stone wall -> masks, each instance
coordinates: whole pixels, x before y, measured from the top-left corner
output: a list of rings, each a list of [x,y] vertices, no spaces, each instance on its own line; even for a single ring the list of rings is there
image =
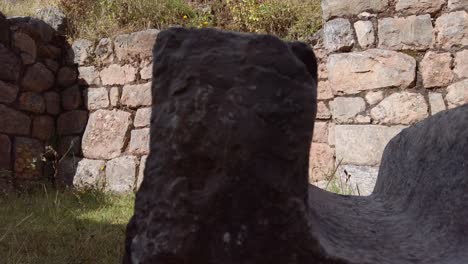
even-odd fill
[[[43,21],[26,17],[6,18],[0,12],[0,192],[10,189],[15,185],[21,186],[27,183],[43,183],[54,179],[54,166],[59,156],[54,150],[61,141],[60,137],[66,135],[73,135],[82,133],[86,124],[87,112],[68,108],[66,96],[69,89],[76,89],[77,72],[72,60],[73,55],[65,39],[57,34],[56,30]],[[66,110],[75,110],[62,115],[61,114]],[[70,118],[63,118],[66,114]]]
[[[339,165],[337,173],[345,178],[345,171],[350,174],[352,187],[357,183],[362,194],[369,194],[373,188],[383,150],[389,140],[404,128],[439,112],[468,102],[468,0],[436,0],[432,1],[412,0],[377,0],[373,1],[357,0],[322,0],[323,15],[325,24],[314,44],[320,61],[319,84],[319,109],[311,153],[310,180],[323,187],[324,179]]]

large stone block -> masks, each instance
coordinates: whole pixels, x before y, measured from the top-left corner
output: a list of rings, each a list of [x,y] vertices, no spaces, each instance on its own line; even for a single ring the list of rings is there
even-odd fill
[[[468,79],[464,80],[451,85],[447,88],[447,93],[446,98],[448,105],[449,108],[453,108],[468,103]]]
[[[448,8],[453,11],[454,10],[458,10],[463,9],[468,11],[468,1],[466,0],[449,0],[448,3]]]
[[[372,49],[367,51],[361,52],[341,54],[333,54],[329,57],[328,62],[329,78],[330,84],[335,94],[355,94],[363,91],[382,88],[394,87],[407,88],[414,83],[416,75],[416,60],[411,56],[393,51],[376,49]]]
[[[15,156],[14,167],[15,177],[18,179],[36,180],[41,178],[43,175],[43,167],[44,165],[42,159],[45,150],[43,144],[39,140],[21,137],[17,137],[15,140]]]
[[[56,92],[48,92],[44,94],[44,98],[46,106],[46,111],[48,114],[57,115],[61,112],[61,96]]]
[[[329,81],[320,81],[318,84],[318,89],[317,100],[326,100],[333,99],[333,94]]]
[[[116,158],[107,162],[106,169],[106,179],[105,190],[108,191],[118,193],[128,193],[133,191],[135,186],[137,169],[137,159],[132,156],[125,156]]]
[[[309,180],[312,182],[320,181],[329,179],[332,175],[334,169],[335,161],[335,150],[326,144],[320,143],[312,143],[311,147],[309,167]]]
[[[126,65],[122,66],[116,64],[112,64],[100,72],[100,76],[103,85],[122,85],[130,83],[136,80],[136,77],[137,69],[130,65]]]
[[[438,113],[439,112],[446,110],[446,107],[442,94],[438,93],[430,93],[429,96],[429,101],[431,110],[431,114],[434,115]]]
[[[4,173],[6,171],[10,171],[11,169],[11,156],[12,144],[10,138],[6,135],[4,135],[0,134],[0,174]],[[1,174],[0,177],[1,179]]]
[[[378,12],[383,11],[387,8],[388,4],[388,0],[375,0],[371,1],[363,0],[351,0],[347,1],[339,0],[322,0],[322,8],[324,19],[327,20],[334,17],[340,16],[344,16],[357,15],[364,11],[371,11]]]
[[[26,91],[41,92],[45,91],[49,89],[54,85],[55,79],[54,75],[46,66],[41,63],[36,63],[27,68],[24,76],[22,82],[23,89]]]
[[[359,45],[363,48],[368,48],[375,44],[375,34],[373,26],[372,21],[358,21],[354,23],[356,34],[356,35]]]
[[[0,103],[11,103],[15,101],[17,97],[19,91],[19,87],[15,85],[1,81],[0,82]]]
[[[423,83],[424,87],[429,88],[445,86],[451,83],[454,77],[452,70],[452,57],[450,53],[439,53],[428,51],[421,62],[421,74],[423,79]]]
[[[375,166],[379,165],[386,144],[404,128],[404,126],[395,126],[391,127],[372,125],[336,125],[335,130],[336,160],[342,164],[362,165]]]
[[[13,46],[21,52],[22,52],[30,56],[33,63],[36,59],[37,55],[37,48],[36,43],[33,38],[26,34],[24,33],[18,32],[14,34],[13,35]]]
[[[141,60],[148,59],[152,57],[152,50],[156,40],[159,30],[153,29],[148,29],[148,30],[137,32],[130,34],[121,35],[116,37],[114,43],[115,48],[115,53],[119,61],[123,62],[127,62],[140,59]]]
[[[118,157],[123,151],[126,140],[126,136],[132,123],[131,114],[127,112],[116,110],[112,111],[106,110],[98,110],[90,115],[90,116],[86,130],[83,136],[82,147],[83,153],[86,158],[97,159],[112,159]]]
[[[89,61],[92,56],[94,49],[92,42],[88,40],[82,39],[78,39],[72,43],[72,47],[74,58],[74,62],[80,65],[84,65],[85,64]]]
[[[76,170],[73,176],[73,186],[78,189],[85,189],[90,188],[95,189],[99,189],[103,188],[105,182],[105,178],[106,162],[102,160],[81,159],[77,164]]]
[[[84,91],[84,93],[85,103],[88,110],[92,110],[91,111],[99,109],[106,108],[110,105],[109,96],[108,92],[106,88],[89,88]]]
[[[129,145],[129,151],[131,154],[138,155],[145,155],[149,154],[150,128],[146,128],[142,129],[134,130],[131,133],[131,137]]]
[[[57,131],[58,135],[74,135],[83,133],[85,129],[88,119],[88,115],[87,111],[77,110],[73,110],[60,115],[57,122]]]
[[[99,73],[94,66],[86,66],[88,67],[83,66],[78,68],[79,74],[79,81],[80,85],[87,86],[99,85],[101,84],[101,80],[99,74]]]
[[[338,123],[351,123],[355,120],[358,115],[366,110],[366,104],[363,98],[357,97],[336,97],[330,105],[333,114],[333,119]]]
[[[43,141],[51,140],[55,134],[55,119],[49,116],[36,116],[33,121],[32,136]]]
[[[315,122],[314,126],[313,135],[313,142],[318,143],[326,143],[328,142],[329,130],[329,123],[325,122]]]
[[[401,18],[384,18],[379,20],[378,27],[379,42],[378,47],[383,49],[400,50],[406,50],[410,49],[423,50],[430,48],[433,44],[434,40],[433,28],[430,15],[423,15],[419,16],[412,16]]]
[[[152,108],[150,107],[146,107],[148,108],[141,108],[137,110],[134,122],[134,126],[137,127],[146,127],[150,125],[151,118],[151,114]]]
[[[31,120],[29,116],[23,113],[7,107],[1,104],[0,105],[0,133],[3,133],[19,135],[30,135]]]
[[[134,85],[127,85],[123,87],[121,100],[121,104],[131,107],[135,108],[145,106],[151,106],[152,102],[151,82],[147,83]]]
[[[441,10],[442,6],[444,5],[446,1],[444,0],[398,0],[396,4],[396,10],[403,13],[413,14],[426,13],[435,13]]]
[[[458,12],[447,13],[442,15],[437,19],[435,24],[435,28],[437,32],[437,42],[438,46],[445,49],[449,49],[453,47],[462,47],[468,45],[468,13],[465,11],[456,11]]]
[[[325,23],[323,31],[324,41],[325,48],[330,52],[341,51],[345,51],[349,50],[353,47],[354,43],[354,36],[352,26],[348,19],[338,18]]]
[[[16,81],[19,77],[19,76],[21,69],[21,62],[20,60],[15,54],[2,44],[0,44],[0,69],[2,69],[0,72],[0,80],[9,81]]]
[[[43,96],[41,94],[33,92],[24,92],[26,93],[22,93],[19,97],[18,104],[18,108],[24,111],[26,111],[36,113],[44,113],[46,109],[45,101]]]
[[[52,28],[60,34],[66,34],[67,20],[66,16],[63,11],[56,7],[48,6],[36,10],[35,14],[35,18],[36,17],[42,20],[52,27]]]
[[[387,97],[371,110],[371,117],[376,123],[383,124],[413,124],[426,118],[429,116],[428,111],[428,106],[423,95],[417,93],[405,92],[401,92],[399,93],[395,93]]]
[[[456,52],[455,60],[455,64],[454,71],[458,78],[468,78],[468,50],[464,50],[457,53]]]

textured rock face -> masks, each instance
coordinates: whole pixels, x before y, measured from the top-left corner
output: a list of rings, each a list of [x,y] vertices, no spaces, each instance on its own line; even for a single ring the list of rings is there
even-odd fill
[[[371,1],[365,0],[351,0],[347,1],[339,0],[323,0],[322,5],[323,15],[326,20],[330,18],[335,16],[352,15],[356,15],[364,11],[382,11],[386,8],[388,4],[388,0],[375,0]]]
[[[159,31],[155,29],[149,29],[149,30],[123,35],[118,36],[114,41],[115,51],[117,58],[121,61],[127,61],[131,59],[136,57],[140,59],[146,59],[151,56],[151,51]]]
[[[354,44],[354,37],[352,28],[350,22],[346,19],[341,18],[335,19],[330,21],[325,24],[323,32],[324,36],[324,44],[327,49],[331,52],[338,51],[343,51],[351,49]]]
[[[449,108],[453,108],[464,104],[468,104],[468,80],[464,80],[451,85],[447,88],[448,92],[446,96]]]
[[[374,120],[379,123],[390,124],[394,125],[397,124],[412,124],[428,117],[428,106],[423,96],[417,93],[403,92],[401,93],[396,93],[386,98],[371,110],[371,115]]]
[[[316,243],[309,235],[305,217],[299,208],[304,208],[307,194],[308,157],[315,114],[316,82],[317,69],[313,52],[304,45],[297,43],[285,43],[274,37],[220,32],[213,30],[190,30],[179,28],[160,32],[154,51],[154,75],[157,79],[153,83],[153,123],[151,129],[151,151],[146,164],[144,180],[137,194],[136,213],[128,227],[125,263],[269,263],[303,263],[307,260],[313,263],[336,263],[314,253],[320,251]],[[295,224],[287,227],[291,215],[295,215]],[[297,238],[299,232],[305,234],[299,243]],[[281,227],[281,234],[272,231]],[[267,220],[274,215],[275,221]]]
[[[433,13],[439,11],[442,7],[445,2],[444,0],[398,0],[396,4],[396,10],[399,11],[404,11],[413,14],[423,12]]]
[[[7,133],[12,134],[27,135],[30,133],[31,121],[30,117],[25,114],[0,104],[0,124],[2,124],[0,127],[0,133]]]
[[[361,47],[363,48],[367,48],[373,45],[375,41],[375,35],[373,25],[371,21],[357,21],[354,25],[356,32],[356,36]]]
[[[444,14],[437,19],[435,24],[435,28],[437,31],[437,43],[439,47],[447,49],[454,47],[464,46],[468,45],[468,13],[465,11],[459,11],[455,12]]]
[[[404,18],[386,18],[379,20],[378,33],[379,31],[379,48],[395,50],[414,49],[421,49],[423,50],[431,47],[434,40],[433,33],[433,29],[430,15],[423,15],[421,16],[412,16]]]
[[[107,163],[106,170],[106,181],[105,190],[118,193],[123,193],[132,191],[134,187],[136,175],[137,162],[135,157],[129,156],[124,156],[112,160]]]
[[[421,72],[423,79],[423,83],[424,87],[430,88],[444,86],[450,84],[454,77],[451,67],[452,63],[452,58],[450,53],[442,53],[428,52],[424,57],[421,63]]]

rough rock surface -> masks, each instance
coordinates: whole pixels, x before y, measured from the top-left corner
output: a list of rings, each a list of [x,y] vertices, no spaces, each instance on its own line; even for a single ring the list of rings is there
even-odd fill
[[[383,49],[400,50],[410,49],[423,50],[429,48],[434,43],[433,29],[431,20],[431,16],[427,14],[428,15],[412,16],[401,18],[384,18],[379,20],[378,30],[379,38],[379,43],[378,47]]]
[[[345,51],[350,50],[353,46],[355,42],[354,40],[354,36],[351,24],[347,19],[339,18],[327,22],[324,26],[323,32],[324,36],[324,44],[326,49],[330,52],[341,51]]]
[[[381,123],[394,125],[399,124],[412,124],[422,120],[428,116],[428,106],[423,95],[417,93],[405,92],[395,93],[387,97],[371,110],[371,116],[376,123]]]
[[[356,15],[364,11],[383,11],[387,7],[389,0],[371,0],[373,1],[365,0],[349,0],[345,1],[341,0],[322,0],[322,7],[324,19],[328,20],[330,18],[337,16]]]

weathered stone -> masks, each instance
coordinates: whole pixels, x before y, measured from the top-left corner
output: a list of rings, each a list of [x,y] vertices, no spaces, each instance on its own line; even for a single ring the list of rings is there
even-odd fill
[[[356,21],[358,22],[354,23],[354,27],[356,32],[356,36],[359,44],[362,48],[368,48],[375,44],[375,35],[373,25],[371,21]]]
[[[14,134],[21,135],[29,135],[30,133],[31,120],[28,116],[20,112],[0,104],[0,124],[2,124],[0,127],[0,133]]]
[[[401,92],[399,93],[395,93],[387,97],[371,110],[371,117],[376,123],[383,124],[412,124],[422,120],[429,116],[428,111],[428,106],[424,98],[420,93]]]
[[[20,137],[16,137],[14,147],[15,154],[14,169],[16,179],[39,179],[43,176],[42,171],[44,165],[42,160],[42,156],[44,153],[44,146],[39,140]]]
[[[400,50],[414,49],[419,50],[424,50],[432,47],[434,41],[433,28],[430,15],[426,14],[427,15],[416,16],[412,16],[401,18],[384,18],[379,20],[378,27],[379,42],[378,47],[383,49]]]
[[[374,91],[376,92],[370,91],[372,92],[368,92],[365,97],[366,100],[369,105],[374,105],[378,103],[383,100],[384,96],[384,95],[382,91]]]
[[[332,89],[331,89],[329,81],[320,81],[318,84],[318,91],[317,100],[326,100],[333,99],[333,96]]]
[[[79,136],[66,136],[60,138],[58,148],[58,154],[61,156],[80,156],[82,155],[81,150],[81,137]]]
[[[53,86],[55,78],[53,73],[44,65],[41,63],[35,63],[27,68],[25,75],[22,81],[22,85],[24,90],[26,91],[41,92],[45,91],[49,89]]]
[[[37,55],[37,49],[35,41],[29,35],[19,32],[18,32],[13,35],[13,46],[18,49],[18,50],[27,54],[31,56],[33,63],[36,59]]]
[[[37,43],[41,42],[43,43],[47,43],[51,41],[55,34],[54,29],[43,21],[39,19],[30,17],[10,17],[9,20],[10,24],[13,25],[12,29],[17,32],[22,32],[27,34],[36,40]]]
[[[438,113],[439,112],[446,110],[446,108],[444,100],[442,94],[438,93],[430,93],[429,96],[429,101],[431,109],[431,114],[434,115]]]
[[[354,43],[354,37],[352,27],[348,19],[339,18],[326,22],[324,26],[324,44],[326,49],[330,52],[341,51],[345,51],[349,50],[353,47]]]
[[[341,177],[341,181],[347,185],[350,190],[347,190],[354,195],[364,196],[368,196],[372,193],[376,183],[379,169],[378,167],[366,166],[342,165],[337,169],[338,176],[336,176]]]
[[[78,163],[76,169],[73,179],[73,186],[78,189],[86,189],[88,188],[99,189],[103,187],[105,180],[106,161],[101,160],[81,159]]]
[[[18,108],[21,110],[27,111],[35,113],[44,113],[46,109],[45,101],[42,95],[38,93],[30,92],[26,92],[21,94],[20,94],[18,102]]]
[[[79,86],[75,85],[66,89],[61,93],[62,101],[62,106],[64,110],[71,110],[78,109],[82,104],[82,94],[81,89]]]
[[[11,103],[15,101],[17,97],[19,90],[19,88],[15,85],[1,81],[0,82],[0,103]]]
[[[85,129],[88,119],[88,112],[79,110],[74,110],[61,114],[58,119],[57,130],[58,135],[68,135],[81,134]]]
[[[152,74],[153,64],[151,63],[148,64],[142,67],[142,69],[140,71],[140,75],[141,79],[146,80],[152,79]]]
[[[151,51],[156,40],[159,30],[153,29],[117,36],[114,41],[115,53],[119,61],[123,62],[127,62],[138,59],[142,60],[147,59],[152,57]]]
[[[55,92],[48,92],[44,94],[44,98],[46,106],[46,111],[48,114],[57,115],[61,112],[61,98],[59,94]]]
[[[85,103],[88,110],[95,110],[105,108],[106,108],[110,105],[108,92],[106,88],[88,88],[84,93]]]
[[[112,111],[106,110],[99,110],[91,114],[83,137],[82,146],[83,153],[86,158],[97,159],[112,159],[117,157],[122,153],[126,140],[126,135],[130,128],[132,122],[130,113],[117,110]]]
[[[111,87],[109,91],[109,98],[111,106],[116,107],[119,103],[120,96],[120,92],[118,87]]]
[[[446,1],[444,0],[398,0],[396,4],[396,10],[401,12],[410,14],[429,13],[435,13],[441,10],[442,7]]]
[[[12,146],[11,141],[9,137],[5,135],[0,134],[0,174],[4,172],[4,171],[8,171],[11,170],[11,148],[12,150],[11,144]],[[0,177],[1,179],[1,174]]]
[[[319,102],[317,105],[317,114],[316,118],[320,120],[327,120],[331,118],[331,113],[327,105],[323,102]]]
[[[333,115],[333,119],[338,123],[349,123],[353,122],[358,114],[366,110],[366,104],[363,98],[355,97],[336,97],[330,105]]]
[[[468,1],[466,0],[449,0],[448,2],[448,6],[451,11],[463,9],[466,10],[468,10]]]
[[[133,108],[144,106],[149,106],[152,104],[152,100],[151,83],[147,83],[143,84],[131,85],[126,85],[123,87],[121,100],[120,103],[129,107],[135,107]]]
[[[149,154],[149,149],[150,129],[148,128],[142,128],[144,129],[139,129],[131,131],[131,137],[129,145],[129,151],[131,154],[138,155],[145,155]]]
[[[59,65],[55,60],[49,59],[45,59],[44,62],[48,69],[55,73],[57,73],[59,69],[60,66]]]
[[[329,123],[328,132],[328,144],[331,146],[335,146],[335,128],[336,124],[332,122]]]
[[[457,53],[456,52],[455,61],[455,66],[454,71],[456,75],[460,78],[468,78],[468,50],[464,50]]]
[[[448,94],[447,92],[446,98],[448,105],[449,108],[453,108],[468,103],[468,79],[461,81],[451,85],[447,88]]]
[[[359,124],[370,124],[371,122],[371,118],[369,116],[365,115],[357,115],[354,119],[354,123]]]
[[[35,13],[35,16],[40,19],[42,20],[49,25],[56,31],[60,34],[65,34],[66,32],[67,22],[66,15],[59,8],[50,6],[49,6],[38,9]]]
[[[40,45],[38,48],[38,57],[50,59],[57,60],[61,59],[62,55],[62,49],[53,45],[47,44],[49,45]]]
[[[327,64],[322,62],[322,63],[319,64],[318,71],[318,78],[321,79],[328,79],[328,73]],[[325,61],[326,63],[326,60]]]
[[[437,42],[438,46],[445,49],[449,49],[453,47],[462,47],[468,45],[468,13],[465,11],[456,11],[458,12],[447,13],[442,15],[437,19],[435,24],[435,28],[437,32]]]
[[[146,165],[147,157],[149,156],[142,156],[140,160],[139,171],[137,178],[136,185],[136,191],[138,191],[143,181],[144,177],[144,172]]]
[[[19,77],[20,72],[21,68],[21,62],[19,58],[11,51],[2,44],[0,44],[0,69],[2,69],[0,72],[0,80],[9,81],[16,81]]]
[[[79,67],[78,72],[79,70],[79,81],[80,85],[89,86],[95,85],[99,85],[101,84],[101,80],[99,74],[99,73],[94,66],[91,66],[87,67]]]
[[[451,83],[454,77],[451,67],[452,63],[452,57],[450,53],[439,53],[428,51],[421,62],[421,73],[423,80],[423,85],[427,88],[431,88],[445,86]]]
[[[328,143],[328,138],[329,134],[328,131],[329,127],[329,123],[325,122],[315,122],[314,126],[313,142],[318,143]]]
[[[74,41],[72,45],[72,47],[74,55],[74,62],[80,65],[85,65],[91,57],[93,53],[93,45],[91,41],[83,39],[79,39],[75,41]]]
[[[113,43],[111,39],[107,38],[102,38],[104,39],[101,39],[96,47],[95,52],[96,56],[99,58],[100,62],[104,64],[108,64],[112,63],[114,59],[113,50]]]
[[[309,169],[309,181],[313,182],[318,181],[325,180],[329,179],[332,175],[334,169],[335,159],[334,160],[335,153],[334,149],[326,144],[318,143],[312,143],[311,147]]]
[[[324,19],[327,20],[334,17],[340,16],[357,15],[364,11],[371,11],[378,12],[383,11],[387,8],[388,4],[388,0],[374,0],[376,1],[356,0],[344,1],[342,0],[324,0],[320,3],[322,4],[322,8]]]
[[[396,126],[390,127],[371,125],[336,125],[335,129],[336,157],[337,161],[344,165],[346,164],[375,166],[379,164],[382,154],[387,143],[402,130],[405,126]]]
[[[135,157],[131,156],[124,156],[111,160],[107,162],[106,171],[106,181],[105,190],[107,191],[119,193],[127,193],[133,191],[135,185],[137,169],[137,161]]]
[[[367,51],[361,52],[342,54],[332,54],[329,58],[328,63],[329,77],[330,85],[335,94],[355,94],[363,91],[381,88],[394,87],[407,88],[414,83],[416,75],[416,62],[414,58],[405,54],[391,51],[376,49],[372,49]]]
[[[130,65],[126,65],[122,66],[116,64],[112,64],[100,72],[100,75],[103,85],[122,85],[130,83],[136,80],[136,69]]]
[[[134,122],[134,126],[137,127],[146,127],[150,125],[151,118],[151,114],[152,108],[150,107],[146,108],[141,108],[137,110]]]
[[[49,116],[36,116],[33,121],[32,136],[43,141],[46,141],[52,139],[52,138],[55,134],[55,122],[53,118]]]
[[[74,84],[76,84],[75,83],[77,79],[77,72],[75,68],[67,67],[63,67],[58,71],[57,78],[57,82],[60,86],[64,87],[68,87]]]

